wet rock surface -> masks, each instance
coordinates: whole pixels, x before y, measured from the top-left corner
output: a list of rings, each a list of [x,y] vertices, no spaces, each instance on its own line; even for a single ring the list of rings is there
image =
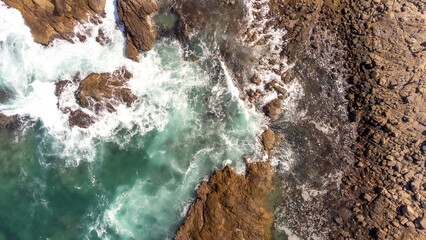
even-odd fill
[[[127,83],[130,78],[132,78],[132,74],[124,68],[120,68],[112,73],[93,73],[81,80],[79,75],[75,76],[73,80],[61,80],[56,83],[55,95],[58,97],[58,108],[66,114],[69,114],[69,123],[71,127],[78,126],[82,128],[86,128],[95,123],[97,119],[107,112],[111,113],[116,111],[116,108],[120,105],[124,105],[127,107],[131,107],[137,99],[137,98],[128,87]],[[67,107],[61,100],[69,91],[73,91],[78,84],[78,88],[73,93],[74,96],[79,108]]]
[[[4,0],[3,2],[7,5],[20,11],[24,19],[26,24],[31,30],[35,42],[47,45],[55,39],[58,38],[65,39],[72,42],[75,36],[74,29],[78,23],[95,22],[93,23],[100,22],[104,12],[105,4],[105,0],[76,0],[72,1],[58,0]]]
[[[290,197],[284,198],[284,210],[291,217],[283,217],[290,229],[303,238],[315,237],[337,239],[425,239],[425,196],[425,114],[424,77],[425,65],[425,3],[417,1],[330,1],[271,1],[267,2],[261,1],[251,1],[253,21],[246,24],[246,31],[242,33],[243,45],[262,53],[251,61],[254,71],[239,75],[237,84],[244,98],[271,117],[271,125],[276,129],[294,128],[295,135],[290,137],[303,148],[313,147],[302,145],[314,134],[308,129],[302,129],[295,124],[283,120],[271,113],[287,106],[272,103],[279,100],[285,100],[286,91],[279,92],[295,78],[315,79],[324,76],[334,82],[345,78],[351,87],[346,90],[347,120],[336,118],[335,125],[347,124],[356,126],[357,137],[350,140],[339,140],[339,135],[335,137],[347,156],[336,153],[325,139],[314,139],[322,149],[308,150],[323,152],[320,156],[331,156],[324,159],[319,158],[296,164],[291,170],[294,174],[277,175],[277,182],[288,182],[285,186],[273,185]],[[193,25],[187,22],[196,19],[202,23],[210,13],[194,10],[193,17],[185,19],[186,29],[197,28],[197,20]],[[319,182],[313,177],[318,175],[329,176],[335,173],[326,169],[343,170],[335,178]],[[323,104],[328,108],[316,117],[321,120],[339,109],[335,106]],[[323,88],[319,85],[310,86],[307,82],[305,89],[321,92]],[[276,92],[279,98],[272,101],[264,101],[266,95]],[[308,182],[320,190],[303,189]],[[309,71],[303,65],[324,70]],[[313,102],[325,96],[319,95],[311,98]],[[273,41],[276,35],[282,36],[282,41]],[[277,131],[281,137],[284,131]]]
[[[126,49],[125,53],[126,57],[135,61],[139,61],[139,54],[138,50],[146,51],[151,50],[154,41],[156,37],[156,32],[152,25],[150,21],[150,16],[158,10],[158,7],[156,2],[152,0],[117,0],[117,12],[121,23],[124,27],[124,33],[127,39],[126,42]]]
[[[203,182],[197,191],[197,198],[191,206],[188,212],[188,217],[177,233],[176,240],[192,239],[271,239],[270,228],[273,220],[273,216],[266,204],[266,196],[270,189],[272,181],[272,169],[268,162],[259,162],[257,163],[248,163],[245,176],[238,175],[228,166],[221,170],[216,171],[207,182]]]
[[[21,126],[22,120],[18,115],[8,116],[1,113],[0,114],[0,132],[6,132],[10,133],[16,130]]]

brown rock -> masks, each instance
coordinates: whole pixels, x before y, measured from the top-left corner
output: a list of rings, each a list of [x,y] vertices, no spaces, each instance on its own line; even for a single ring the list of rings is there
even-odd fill
[[[260,84],[261,81],[258,75],[253,75],[251,79],[251,82],[257,85]]]
[[[374,235],[376,239],[385,239],[387,234],[380,228],[376,228],[374,231]]]
[[[248,163],[246,175],[242,176],[238,175],[228,166],[221,170],[214,173],[208,182],[203,182],[197,192],[197,198],[188,211],[188,216],[185,222],[180,228],[175,239],[179,240],[196,239],[271,239],[271,234],[270,229],[272,225],[273,217],[272,213],[267,209],[265,202],[266,196],[270,190],[272,182],[272,169],[268,162],[260,162],[258,163]]]
[[[155,29],[151,25],[149,19],[151,14],[157,11],[158,7],[154,0],[117,0],[117,9],[118,15],[123,25],[125,30],[125,34],[127,38],[126,45],[126,51],[125,53],[127,57],[133,60],[138,61],[139,54],[136,49],[139,49],[145,51],[151,50],[154,41],[156,37],[156,33]]]
[[[69,118],[69,126],[78,126],[82,128],[87,128],[103,115],[105,109],[109,112],[115,112],[117,106],[123,104],[130,108],[137,98],[127,86],[127,82],[133,75],[124,68],[120,68],[112,73],[93,73],[81,80],[79,75],[75,76],[73,80],[61,80],[56,83],[55,95],[58,97],[58,108],[65,114],[70,113]],[[72,110],[65,106],[61,106],[60,101],[61,96],[66,89],[76,84],[78,84],[78,89],[74,92],[77,102],[83,109]]]
[[[93,124],[95,123],[95,122],[92,116],[84,112],[80,109],[79,109],[75,111],[71,111],[69,118],[69,123],[70,127],[77,126],[81,128],[87,128]]]
[[[93,73],[81,81],[80,85],[75,94],[79,105],[83,107],[97,112],[106,108],[110,112],[116,111],[114,107],[119,104],[125,104],[128,108],[136,101],[137,97],[132,93],[130,89],[126,87],[127,81],[133,76],[124,68],[115,71],[113,74],[107,73],[100,73],[102,74]]]
[[[35,42],[47,45],[56,38],[61,38],[72,42],[72,38],[75,36],[74,29],[78,23],[84,23],[88,21],[98,21],[98,15],[102,16],[104,14],[105,0],[76,0],[72,1],[58,0],[3,0],[4,3],[9,6],[17,9],[21,12],[26,24],[31,30]]]
[[[275,132],[268,128],[262,134],[262,141],[264,148],[264,150],[269,151],[273,150],[275,148],[279,145],[279,137]]]
[[[264,109],[265,114],[273,120],[275,120],[279,118],[283,112],[283,105],[281,100],[279,99],[274,99],[265,106]]]
[[[410,206],[406,205],[404,207],[403,205],[402,211],[405,217],[409,219],[411,221],[415,220],[417,218],[417,214],[416,213]]]

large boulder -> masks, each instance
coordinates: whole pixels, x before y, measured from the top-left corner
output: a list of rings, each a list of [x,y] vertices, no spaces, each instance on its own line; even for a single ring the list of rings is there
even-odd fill
[[[281,100],[279,99],[275,99],[270,102],[264,107],[264,113],[273,120],[276,120],[282,115],[283,111],[283,104]]]
[[[127,38],[126,43],[126,52],[125,50],[126,57],[139,62],[139,54],[138,49],[145,51],[151,50],[154,41],[156,37],[156,32],[150,22],[150,15],[157,11],[158,7],[155,1],[151,0],[117,0],[117,12],[121,22],[124,27],[124,32]]]
[[[112,73],[100,73],[102,74],[93,73],[80,82],[79,88],[77,89],[76,94],[77,101],[81,107],[89,109],[96,112],[106,109],[110,112],[115,112],[115,105],[123,104],[129,107],[135,102],[137,98],[127,86],[127,81],[132,78],[132,74],[123,68]]]
[[[273,221],[273,215],[266,205],[266,198],[271,188],[273,172],[268,162],[259,162],[257,163],[248,163],[246,175],[238,175],[228,166],[221,170],[216,171],[212,176],[208,182],[203,182],[197,191],[197,198],[190,207],[186,221],[180,228],[176,236],[175,240],[194,239],[249,239],[254,240],[259,239],[271,239],[271,233],[270,229]]]
[[[65,39],[72,42],[72,39],[75,35],[74,28],[79,23],[85,23],[89,21],[96,22],[100,21],[99,16],[104,16],[105,0],[75,0],[71,1],[59,0],[2,0],[5,4],[20,11],[24,19],[26,24],[31,30],[35,42],[47,45],[55,39],[58,38]]]

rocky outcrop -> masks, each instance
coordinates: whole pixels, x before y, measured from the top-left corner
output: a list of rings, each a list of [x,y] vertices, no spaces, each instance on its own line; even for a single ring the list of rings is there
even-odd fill
[[[347,94],[349,119],[357,124],[358,137],[352,149],[356,158],[356,163],[343,157],[338,165],[344,170],[343,184],[337,183],[338,187],[327,187],[329,201],[323,201],[318,210],[329,209],[324,216],[327,222],[333,224],[330,239],[425,239],[425,161],[425,85],[424,81],[426,44],[425,33],[425,3],[421,1],[382,0],[364,1],[335,0],[301,1],[252,1],[252,20],[243,34],[245,45],[264,54],[254,61],[254,68],[260,70],[249,75],[244,83],[244,76],[237,77],[242,95],[252,103],[261,102],[260,108],[273,120],[279,118],[282,105],[279,88],[269,87],[270,79],[273,75],[279,87],[289,83],[296,74],[293,69],[287,69],[283,63],[299,62],[301,56],[309,55],[329,69],[328,74],[334,79],[349,72],[348,82],[352,85]],[[182,22],[181,27],[186,33],[198,28],[198,23],[205,23],[210,29],[218,7],[213,10],[204,7],[202,2],[188,10],[176,8]],[[308,238],[303,229],[312,228],[304,223],[304,216],[298,216],[292,229],[299,235]],[[279,97],[272,101],[259,101],[269,91],[277,91]],[[269,45],[280,30],[287,30],[279,44]],[[233,56],[223,51],[222,56]]]
[[[102,116],[106,111],[110,113],[116,111],[116,107],[123,104],[127,107],[131,107],[137,98],[128,87],[127,82],[133,75],[124,68],[120,68],[112,73],[93,73],[82,80],[77,76],[72,80],[61,80],[56,83],[55,95],[59,98],[58,107],[62,112],[69,114],[69,122],[70,126],[78,126],[82,128],[86,128],[93,124],[98,118]],[[74,93],[77,103],[81,108],[73,110],[65,106],[62,106],[60,101],[63,94],[73,88],[78,83],[78,88]]]
[[[9,116],[3,115],[5,114],[0,113],[0,132],[12,132],[17,129],[21,126],[22,120],[18,115]]]
[[[188,216],[184,224],[179,230],[176,236],[175,240],[198,239],[271,239],[271,234],[270,229],[272,225],[273,217],[272,213],[268,208],[266,204],[266,199],[267,195],[270,190],[272,181],[272,170],[268,162],[259,162],[257,163],[248,163],[245,176],[238,175],[228,166],[222,170],[218,170],[213,174],[208,182],[203,182],[197,191],[197,198],[188,211]]]
[[[99,17],[104,15],[105,0],[76,0],[72,1],[58,0],[3,0],[3,2],[9,6],[17,9],[21,12],[26,24],[31,30],[35,42],[47,45],[55,39],[58,38],[65,39],[72,42],[75,36],[74,29],[78,23],[97,22],[101,21]]]
[[[279,99],[275,99],[265,105],[264,109],[264,113],[273,120],[276,120],[282,115],[283,111],[283,104],[281,100]]]
[[[97,112],[102,111],[106,109],[110,112],[114,112],[117,110],[113,107],[119,104],[125,104],[128,108],[135,102],[137,98],[127,86],[127,82],[133,75],[124,68],[111,73],[100,73],[102,74],[93,73],[81,81],[79,87],[75,93],[76,95],[77,101],[81,107]]]
[[[279,146],[279,143],[280,139],[279,135],[272,130],[268,128],[263,132],[261,136],[262,138],[262,143],[265,151],[271,151],[275,149],[275,148]]]
[[[424,210],[426,194],[424,172],[425,174],[425,152],[426,110],[425,81],[424,77],[426,57],[425,46],[426,39],[425,28],[425,3],[420,1],[342,1],[338,4],[330,4],[324,13],[329,20],[328,27],[337,32],[343,37],[348,48],[347,67],[353,75],[348,79],[353,86],[349,91],[347,97],[349,101],[348,111],[350,119],[358,124],[358,142],[352,147],[358,159],[352,172],[348,171],[343,181],[344,189],[342,199],[347,200],[343,205],[352,213],[350,218],[342,218],[336,215],[335,238],[347,238],[364,239],[371,237],[382,239],[426,239],[426,233],[421,223],[425,216]]]
[[[125,56],[133,60],[139,61],[139,54],[138,50],[146,51],[151,50],[154,41],[156,37],[156,32],[151,23],[150,17],[153,13],[157,11],[158,7],[155,1],[151,0],[117,0],[117,12],[121,22],[124,27],[124,33],[127,39],[126,42],[126,47]]]

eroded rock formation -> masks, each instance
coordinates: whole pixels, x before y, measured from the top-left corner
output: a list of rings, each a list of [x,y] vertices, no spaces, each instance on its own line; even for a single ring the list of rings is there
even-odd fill
[[[132,60],[139,61],[139,54],[138,50],[146,51],[151,50],[154,41],[156,37],[156,32],[152,25],[150,21],[150,15],[157,11],[158,7],[155,1],[151,0],[117,0],[117,10],[120,20],[124,27],[124,32],[127,38],[126,43],[126,48],[125,55]]]
[[[63,112],[67,114],[69,113],[69,122],[70,126],[78,126],[82,128],[86,128],[93,124],[105,111],[105,110],[111,113],[116,111],[116,107],[123,104],[127,107],[131,107],[137,98],[128,87],[127,82],[133,75],[124,68],[120,68],[112,73],[93,73],[82,80],[77,76],[72,80],[61,80],[56,83],[55,95],[59,98],[58,107]],[[61,98],[63,93],[69,90],[76,84],[78,84],[78,88],[74,93],[77,103],[81,107],[77,109],[72,109],[66,106],[61,105]]]
[[[268,162],[260,162],[256,163],[248,163],[245,176],[238,175],[228,166],[221,170],[216,171],[212,176],[208,182],[203,182],[197,192],[197,198],[188,211],[188,217],[183,225],[179,230],[176,236],[175,240],[198,239],[249,239],[256,240],[271,239],[271,234],[270,229],[272,225],[273,215],[266,205],[266,198],[271,186],[273,173],[271,167]]]
[[[105,0],[76,0],[72,1],[58,0],[3,0],[3,2],[9,6],[17,9],[21,12],[26,24],[31,30],[35,42],[47,45],[56,38],[61,38],[73,42],[72,38],[75,36],[74,29],[78,23],[85,23],[89,21],[95,22],[99,22],[100,20],[99,16],[104,15]]]

